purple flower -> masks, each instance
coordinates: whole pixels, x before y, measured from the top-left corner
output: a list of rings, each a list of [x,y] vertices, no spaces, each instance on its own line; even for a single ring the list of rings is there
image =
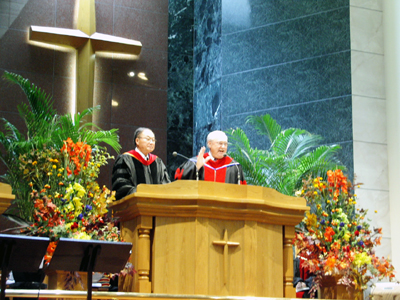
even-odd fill
[[[357,227],[358,230],[361,230],[362,228],[361,224],[360,226],[359,224]]]
[[[92,206],[90,205],[86,205],[86,210],[88,211],[92,210]]]
[[[358,245],[362,247],[364,245],[363,241],[359,241],[358,244]]]
[[[340,227],[344,227],[345,223],[344,225],[344,222],[341,222],[340,225]]]
[[[321,225],[324,225],[325,224],[325,220],[323,218],[320,222]]]
[[[60,199],[62,203],[65,203],[66,201],[66,199],[64,198],[62,198]]]
[[[78,220],[82,220],[83,216],[83,214],[79,214],[77,218]]]

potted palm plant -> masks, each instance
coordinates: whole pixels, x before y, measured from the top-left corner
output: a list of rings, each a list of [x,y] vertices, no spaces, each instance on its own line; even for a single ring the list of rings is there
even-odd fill
[[[259,149],[251,147],[249,139],[243,129],[239,128],[228,130],[229,142],[233,146],[233,150],[230,154],[233,158],[241,164],[248,184],[269,187],[287,195],[294,195],[297,190],[302,186],[302,179],[306,179],[309,175],[326,177],[326,172],[331,169],[337,169],[346,170],[346,167],[338,160],[336,155],[341,148],[339,145],[323,145],[321,136],[309,132],[305,130],[294,128],[284,129],[268,114],[260,116],[248,116],[247,123],[253,126],[259,135],[266,140],[265,143],[271,146],[267,149]]]

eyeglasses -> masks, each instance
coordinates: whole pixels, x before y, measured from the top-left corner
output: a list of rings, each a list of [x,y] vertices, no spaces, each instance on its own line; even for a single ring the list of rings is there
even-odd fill
[[[226,142],[218,141],[214,141],[215,144],[217,144],[222,147],[223,146],[227,147],[228,145],[228,143]]]
[[[147,142],[151,142],[156,143],[156,139],[155,138],[145,137],[140,137],[138,138],[143,139],[147,141]]]

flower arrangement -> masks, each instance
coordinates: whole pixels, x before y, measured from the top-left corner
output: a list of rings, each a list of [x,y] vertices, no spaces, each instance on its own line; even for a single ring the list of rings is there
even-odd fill
[[[100,188],[96,181],[101,166],[106,164],[108,159],[112,158],[106,151],[98,148],[92,149],[90,145],[83,142],[74,142],[68,137],[61,149],[36,149],[19,156],[20,166],[23,171],[24,180],[28,182],[32,190],[30,194],[31,201],[34,205],[34,223],[30,226],[23,229],[24,233],[37,236],[46,236],[56,240],[61,237],[80,239],[90,239],[114,241],[120,241],[120,236],[117,229],[113,222],[109,222],[107,215],[107,205],[115,198],[106,187]]]
[[[51,237],[44,259],[46,265],[50,263],[60,237],[78,239],[116,241],[122,241],[117,227],[114,222],[109,220],[107,205],[116,198],[105,186],[100,188],[96,180],[99,174],[101,166],[107,164],[107,160],[112,158],[106,150],[101,148],[93,148],[84,142],[74,142],[69,137],[60,149],[34,149],[27,153],[20,155],[19,162],[23,177],[31,189],[30,199],[33,204],[33,223],[20,231],[27,235]],[[84,285],[78,272],[67,272],[64,284],[64,289],[72,289],[79,284]]]
[[[337,276],[339,279],[338,283],[361,293],[371,284],[371,279],[379,279],[388,278],[391,282],[394,278],[394,269],[390,262],[384,257],[380,258],[375,255],[374,247],[380,244],[381,236],[381,228],[371,228],[366,219],[367,211],[356,207],[357,201],[357,196],[354,192],[354,186],[340,170],[327,171],[327,181],[320,178],[309,179],[304,181],[303,189],[295,194],[305,198],[310,209],[305,213],[305,217],[299,225],[293,242],[300,256],[304,258],[303,267],[315,276],[314,284],[310,292],[314,293],[322,286],[324,277],[329,276]]]

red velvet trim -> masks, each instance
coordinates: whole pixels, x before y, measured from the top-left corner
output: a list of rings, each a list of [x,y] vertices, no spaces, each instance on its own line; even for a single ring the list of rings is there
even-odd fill
[[[130,150],[132,151],[125,152],[124,154],[127,154],[135,158],[141,162],[142,164],[147,166],[154,162],[156,160],[157,156],[153,154],[150,153],[149,156],[149,160],[145,160],[142,156],[141,154],[134,150]]]
[[[183,173],[183,169],[181,170],[178,168],[175,173],[175,177],[174,175],[175,180],[180,180],[182,177]]]
[[[225,181],[227,168],[223,168],[218,170],[214,170],[210,168],[204,167],[204,180],[207,181],[211,181],[220,182],[224,183]],[[231,158],[226,156],[225,158],[214,160],[209,160],[206,164],[210,166],[215,169],[219,168],[232,162]],[[206,158],[209,156],[209,153],[205,153],[203,157]]]

